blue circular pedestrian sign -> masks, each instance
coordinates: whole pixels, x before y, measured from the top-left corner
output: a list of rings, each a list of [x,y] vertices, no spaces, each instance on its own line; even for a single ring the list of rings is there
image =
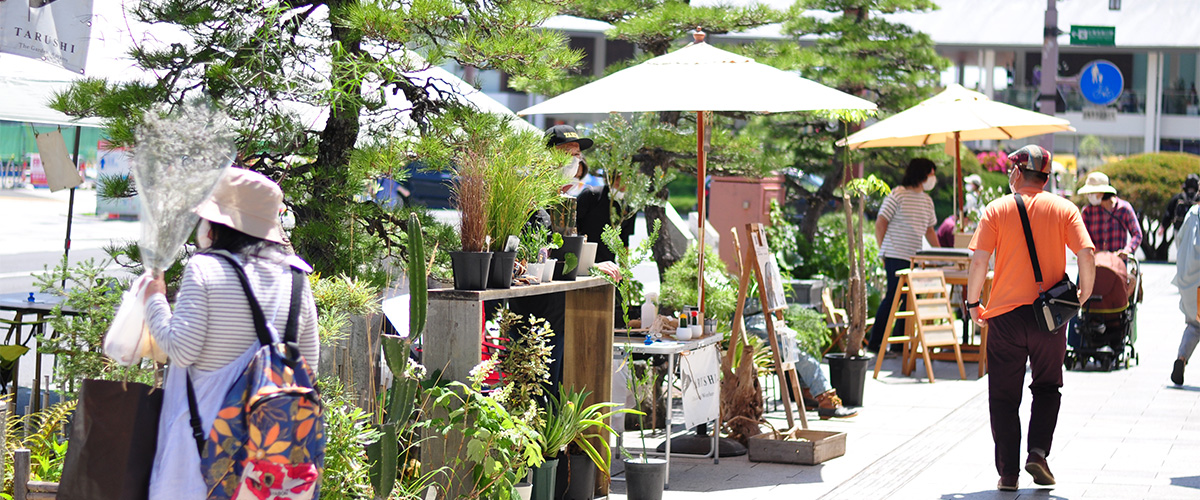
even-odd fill
[[[1123,77],[1117,66],[1106,60],[1096,60],[1086,64],[1079,75],[1079,85],[1081,93],[1087,101],[1101,106],[1113,103],[1120,97],[1123,89]]]

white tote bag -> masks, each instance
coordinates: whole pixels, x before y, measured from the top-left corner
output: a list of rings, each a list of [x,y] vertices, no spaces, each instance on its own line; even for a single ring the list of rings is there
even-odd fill
[[[129,366],[139,363],[143,357],[152,357],[159,362],[166,362],[166,356],[157,346],[150,335],[145,319],[145,291],[152,278],[147,272],[133,282],[129,290],[123,293],[122,301],[104,339],[103,348],[105,354],[121,365]]]

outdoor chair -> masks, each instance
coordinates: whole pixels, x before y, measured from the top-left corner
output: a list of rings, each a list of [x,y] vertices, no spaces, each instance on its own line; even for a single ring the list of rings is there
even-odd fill
[[[822,355],[826,354],[841,342],[843,338],[847,335],[849,326],[847,312],[842,308],[836,308],[833,303],[831,291],[828,287],[822,288],[822,308],[824,312],[828,328],[832,331],[833,335],[832,339],[829,345],[823,350]],[[864,328],[869,332],[874,322],[874,318],[867,318]],[[861,343],[864,348],[868,346],[869,340],[868,336],[864,335]]]

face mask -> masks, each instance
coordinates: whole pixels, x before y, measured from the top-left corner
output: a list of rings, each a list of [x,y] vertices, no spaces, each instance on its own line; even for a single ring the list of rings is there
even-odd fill
[[[966,192],[974,192],[975,188],[974,184],[967,184],[964,188]]]
[[[213,242],[211,235],[212,228],[208,220],[205,219],[201,219],[197,228],[195,238],[198,249],[204,249],[211,248]]]
[[[562,172],[563,176],[574,179],[579,170],[579,166],[581,161],[580,157],[572,156],[567,164],[563,167]]]
[[[622,201],[625,197],[626,193],[623,191],[615,191],[613,194],[613,198],[617,201]]]
[[[935,186],[937,181],[936,177],[931,175],[931,176],[927,178],[923,185],[923,189],[926,191],[932,190]]]
[[[1093,206],[1099,206],[1102,202],[1102,194],[1088,194],[1087,197],[1089,204]]]

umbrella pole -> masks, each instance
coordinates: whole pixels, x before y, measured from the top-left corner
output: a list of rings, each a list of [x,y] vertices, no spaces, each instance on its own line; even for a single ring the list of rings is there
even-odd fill
[[[698,305],[700,322],[701,326],[705,317],[705,295],[704,270],[706,206],[705,194],[706,162],[704,146],[705,124],[703,111],[697,111],[697,200],[698,222]]]
[[[960,132],[955,130],[954,135],[955,165],[955,179],[954,183],[955,191],[955,204],[956,226],[959,231],[965,230],[965,222],[963,182],[963,176],[961,164],[961,155]]]
[[[65,284],[69,262],[69,254],[70,248],[75,195],[76,187],[70,187],[70,194],[67,218],[66,234],[64,241],[64,252],[63,259],[64,271],[60,285],[65,291]],[[80,144],[81,126],[76,126],[73,148],[72,163],[78,171],[79,148]]]

